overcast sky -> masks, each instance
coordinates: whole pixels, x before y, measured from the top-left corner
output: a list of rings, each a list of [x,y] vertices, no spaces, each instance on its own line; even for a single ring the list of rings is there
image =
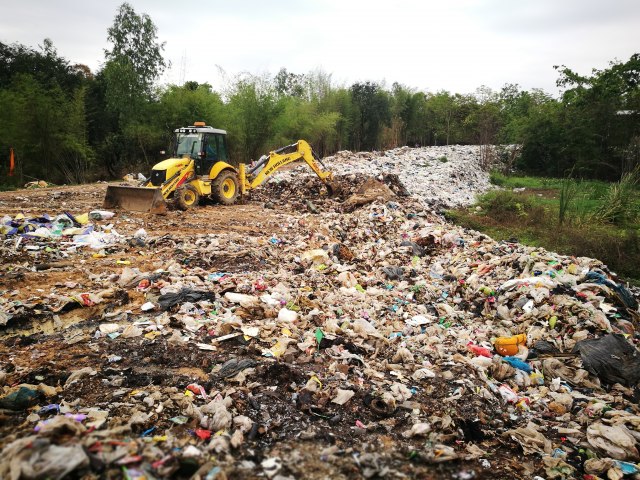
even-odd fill
[[[625,61],[640,49],[640,2],[636,0],[402,0],[247,0],[205,1],[129,0],[137,14],[147,13],[158,28],[158,40],[166,42],[165,56],[173,65],[163,77],[162,82],[180,83],[184,80],[208,82],[218,88],[223,83],[220,68],[230,76],[242,72],[275,74],[282,66],[295,73],[304,73],[319,68],[332,75],[334,83],[349,85],[356,81],[384,81],[389,87],[394,81],[421,90],[434,92],[443,89],[460,93],[472,93],[482,84],[497,90],[506,83],[516,83],[525,89],[542,88],[557,95],[555,65],[565,65],[582,74],[590,73],[592,68],[604,68],[613,59]],[[59,54],[73,63],[84,63],[96,72],[104,60],[107,32],[122,0],[38,0],[18,1],[0,0],[0,41],[37,47],[46,37],[51,39]]]

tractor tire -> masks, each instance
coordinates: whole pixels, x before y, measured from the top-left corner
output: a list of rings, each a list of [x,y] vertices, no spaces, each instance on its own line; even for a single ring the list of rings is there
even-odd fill
[[[198,204],[200,199],[198,193],[196,189],[193,185],[187,184],[176,189],[174,196],[174,201],[177,208],[181,210],[185,211],[189,209]]]
[[[213,180],[212,184],[211,195],[214,200],[224,205],[232,205],[236,203],[240,193],[240,188],[238,179],[234,171],[228,170],[224,170]]]

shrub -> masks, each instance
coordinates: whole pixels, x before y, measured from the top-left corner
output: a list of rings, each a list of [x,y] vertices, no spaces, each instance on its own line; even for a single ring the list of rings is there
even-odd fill
[[[504,219],[515,216],[526,216],[528,211],[533,207],[532,202],[528,197],[519,195],[511,191],[494,190],[487,193],[480,197],[478,203],[487,213],[499,219]]]
[[[503,173],[494,170],[490,172],[490,182],[495,185],[499,186],[503,186],[505,185],[507,181],[507,177]]]

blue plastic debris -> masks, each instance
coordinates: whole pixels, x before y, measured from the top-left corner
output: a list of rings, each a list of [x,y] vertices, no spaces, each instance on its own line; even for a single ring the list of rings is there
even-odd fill
[[[524,371],[528,373],[532,372],[532,367],[527,363],[516,357],[509,356],[511,357],[503,357],[503,361],[507,362],[508,363],[515,368]]]

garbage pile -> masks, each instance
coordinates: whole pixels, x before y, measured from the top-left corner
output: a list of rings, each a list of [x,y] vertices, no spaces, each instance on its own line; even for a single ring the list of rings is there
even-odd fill
[[[488,173],[480,167],[480,147],[455,145],[417,148],[402,147],[382,152],[357,152],[342,151],[331,157],[326,157],[323,161],[337,176],[355,182],[364,177],[372,177],[389,184],[389,175],[394,176],[398,181],[391,181],[396,184],[402,184],[412,196],[428,209],[452,208],[474,204],[477,195],[485,192],[492,188]],[[270,182],[276,183],[285,182],[293,189],[304,175],[310,175],[306,166],[302,165],[291,171],[278,172]]]
[[[387,174],[374,178],[369,176],[353,174],[347,175],[335,175],[332,181],[325,184],[315,176],[301,176],[297,178],[288,178],[292,174],[288,173],[269,181],[263,188],[251,193],[251,199],[263,201],[268,208],[274,208],[277,202],[286,202],[287,206],[292,208],[299,212],[307,211],[311,213],[328,212],[351,212],[364,205],[375,202],[384,203],[392,200],[397,197],[407,197],[411,195],[395,174]],[[304,195],[300,195],[300,191],[304,191]]]
[[[248,205],[229,207],[225,215],[238,216],[253,208],[273,229],[207,233],[207,222],[216,206],[156,218],[168,226],[164,234],[141,234],[133,214],[118,215],[108,220],[122,239],[101,250],[64,251],[70,262],[38,272],[35,257],[14,244],[27,233],[5,232],[0,257],[15,259],[2,265],[0,319],[0,478],[58,478],[87,475],[105,478],[351,478],[631,478],[638,473],[640,426],[637,388],[640,366],[635,329],[640,319],[637,295],[596,259],[568,257],[510,242],[497,242],[482,234],[446,223],[423,207],[428,200],[415,195],[423,186],[402,180],[404,173],[395,170],[400,180],[342,176],[342,193],[332,197],[312,182],[293,193],[285,177],[270,187],[272,206],[262,206],[269,196],[253,198]],[[36,240],[60,252],[62,239],[40,238]],[[370,160],[380,167],[400,154],[392,152]],[[202,224],[200,233],[178,226]]]
[[[111,218],[115,215],[113,212],[101,211],[96,210],[89,213],[75,216],[67,212],[52,217],[47,214],[37,217],[27,217],[23,214],[18,214],[13,217],[6,215],[0,218],[0,235],[7,237],[13,237],[17,238],[16,249],[23,240],[27,241],[35,239],[61,239],[65,236],[74,246],[83,246],[87,245],[93,248],[102,248],[118,242],[120,237],[111,224],[97,228],[90,220],[103,220]],[[27,250],[39,250],[38,246],[26,246]]]

